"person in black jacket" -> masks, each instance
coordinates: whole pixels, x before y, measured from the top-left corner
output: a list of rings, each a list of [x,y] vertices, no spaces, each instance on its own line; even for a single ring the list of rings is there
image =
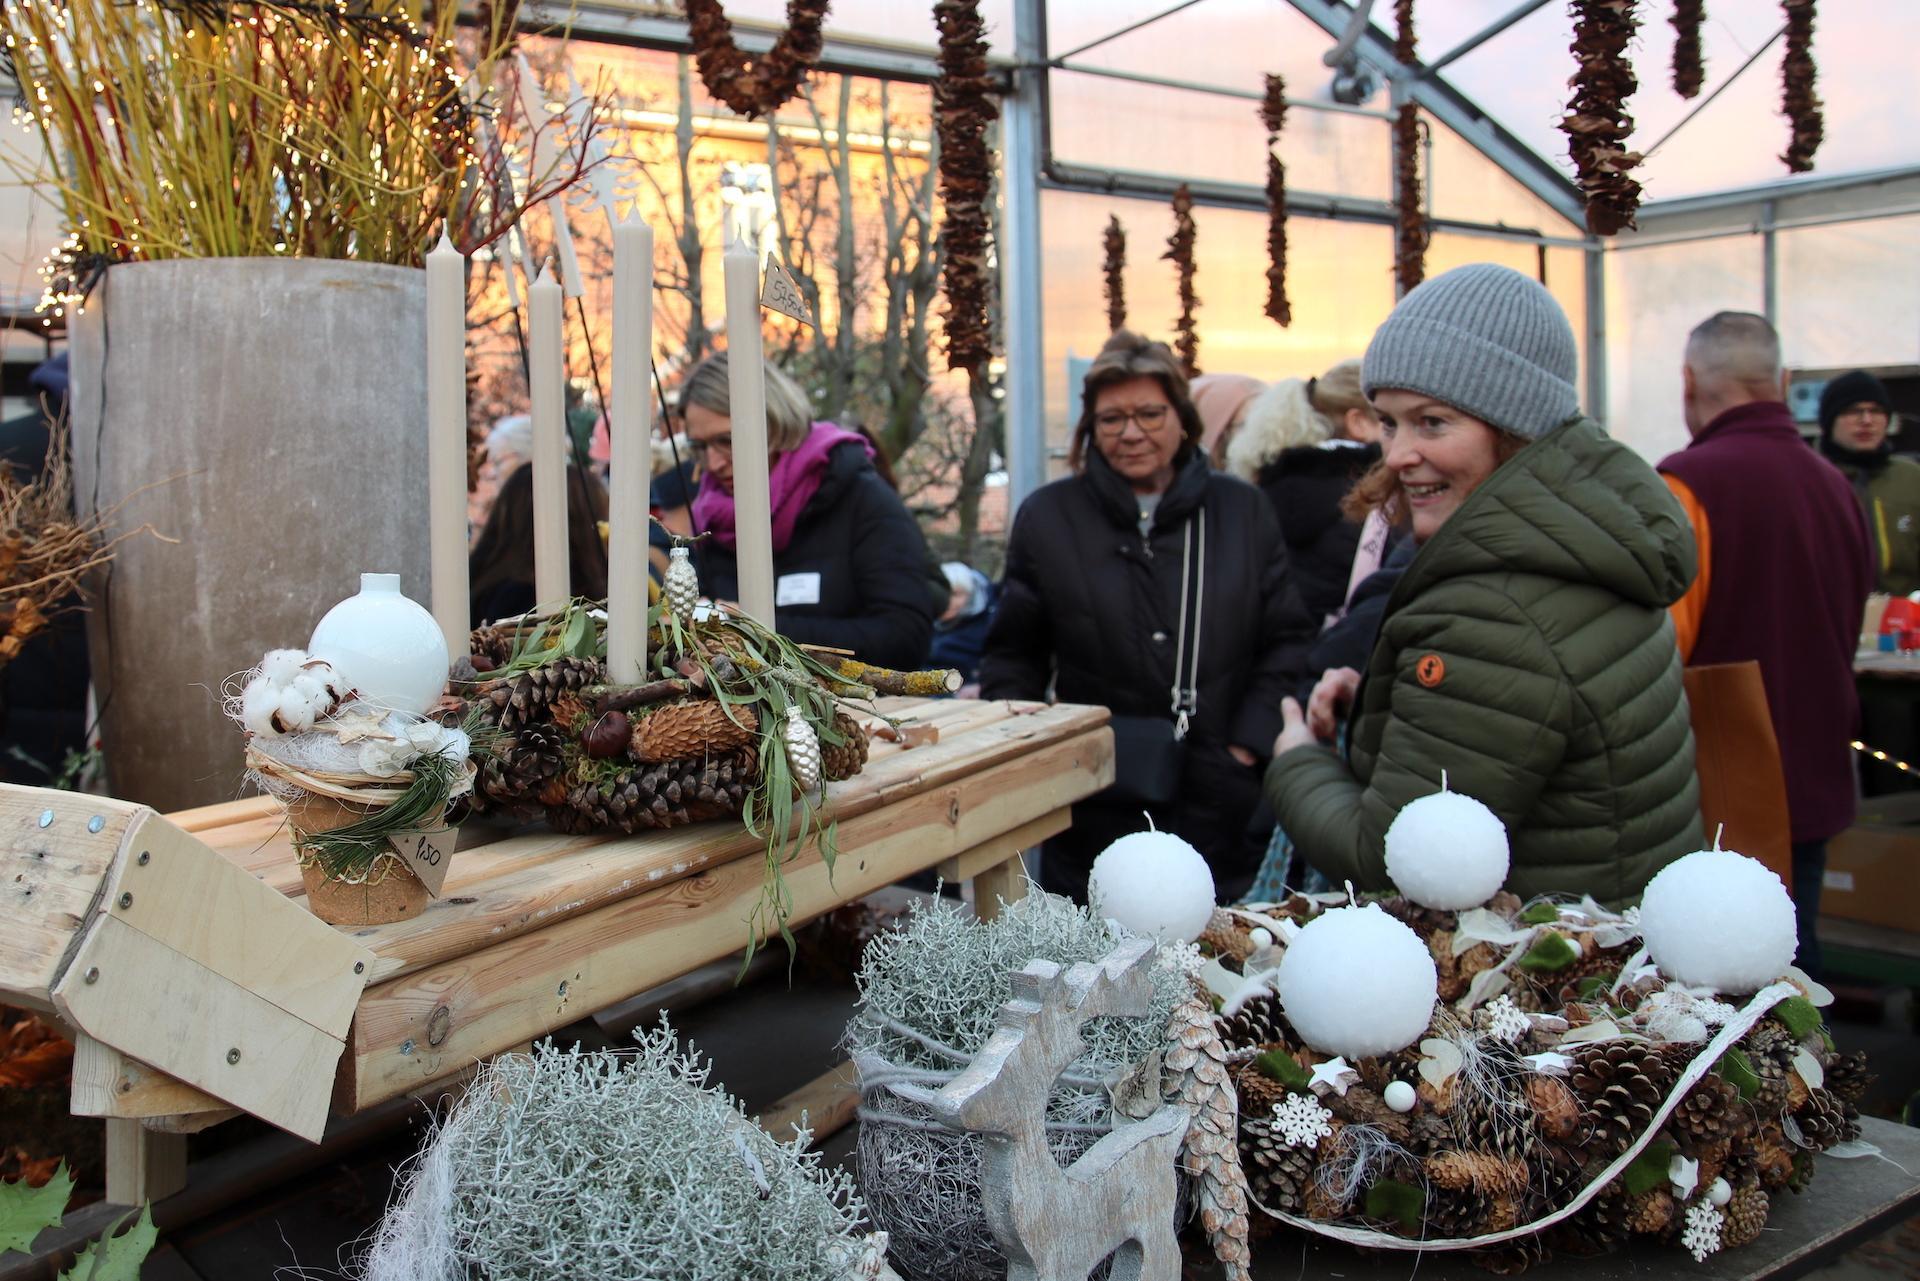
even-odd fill
[[[765,385],[778,631],[796,641],[851,650],[862,661],[899,669],[924,665],[932,639],[936,603],[925,540],[900,496],[876,473],[869,444],[860,435],[828,423],[811,421],[805,393],[773,365],[767,364]],[[681,386],[680,409],[692,450],[705,464],[692,511],[694,528],[709,534],[695,552],[703,591],[717,600],[737,600],[738,572],[734,535],[732,432],[727,356],[724,352],[700,362]]]
[[[1166,346],[1124,331],[1113,336],[1085,377],[1082,414],[1069,456],[1077,474],[1041,488],[1019,508],[1010,538],[1002,598],[990,630],[980,671],[982,697],[1106,704],[1115,714],[1120,785],[1074,807],[1073,826],[1043,846],[1040,880],[1045,889],[1084,899],[1091,862],[1115,839],[1153,823],[1190,841],[1209,860],[1220,900],[1232,902],[1258,868],[1266,833],[1249,834],[1263,763],[1279,720],[1279,702],[1304,676],[1304,650],[1315,629],[1290,582],[1285,545],[1270,507],[1255,488],[1211,470],[1197,443],[1202,429],[1179,364]],[[1164,744],[1184,722],[1186,735],[1170,754]],[[1168,799],[1143,803],[1158,781]],[[1168,766],[1171,778],[1153,778],[1152,762]]]
[[[1343,361],[1317,379],[1288,379],[1270,385],[1248,404],[1242,423],[1220,451],[1227,472],[1257,485],[1268,497],[1279,519],[1302,602],[1316,621],[1329,620],[1339,613],[1347,597],[1361,525],[1341,512],[1341,502],[1353,485],[1380,458],[1377,418],[1360,390],[1358,360]]]

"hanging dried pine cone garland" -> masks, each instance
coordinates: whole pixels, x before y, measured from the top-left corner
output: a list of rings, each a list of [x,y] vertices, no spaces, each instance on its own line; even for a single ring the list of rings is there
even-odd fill
[[[1419,167],[1420,128],[1418,108],[1410,100],[1399,107],[1392,126],[1396,211],[1396,285],[1402,296],[1423,281],[1429,233],[1422,200]],[[1395,57],[1409,76],[1415,72],[1417,39],[1414,28],[1412,0],[1395,0],[1396,29]]]
[[[1124,277],[1126,245],[1126,234],[1117,216],[1111,216],[1103,235],[1104,275],[1104,292],[1110,333],[1116,333],[1125,328],[1126,312]]]
[[[1704,0],[1675,0],[1674,11],[1670,21],[1675,33],[1672,68],[1672,84],[1676,95],[1686,99],[1698,97],[1704,82],[1701,30],[1705,15]]]
[[[1801,173],[1812,170],[1814,157],[1823,139],[1824,127],[1822,104],[1816,90],[1817,69],[1812,53],[1816,0],[1783,0],[1786,23],[1786,44],[1783,62],[1783,112],[1789,119],[1791,130],[1789,145],[1782,158],[1790,172]]]
[[[984,25],[977,0],[935,0],[934,16],[939,35],[939,76],[933,84],[934,113],[939,145],[940,195],[945,217],[941,234],[947,251],[944,272],[947,303],[945,330],[949,369],[975,370],[992,355],[990,307],[993,290],[990,255],[993,160],[987,135],[998,114]]]
[[[1596,235],[1612,235],[1634,225],[1642,188],[1630,173],[1643,158],[1625,147],[1634,126],[1624,102],[1638,86],[1627,52],[1637,30],[1636,0],[1575,0],[1575,34],[1572,51],[1576,67],[1568,115],[1562,121],[1578,180],[1586,196],[1588,230]]]
[[[1198,362],[1199,340],[1196,324],[1196,311],[1200,300],[1194,289],[1197,228],[1192,214],[1193,200],[1188,184],[1181,183],[1174,193],[1171,206],[1174,218],[1174,229],[1162,258],[1174,263],[1180,312],[1175,322],[1175,351],[1181,360],[1185,376],[1191,379],[1201,372]]]
[[[1268,257],[1266,314],[1283,328],[1290,325],[1292,317],[1286,286],[1287,252],[1287,199],[1285,166],[1278,155],[1278,143],[1283,132],[1287,105],[1284,79],[1275,73],[1265,76],[1265,90],[1260,112],[1267,134]]]
[[[788,0],[785,28],[769,52],[753,59],[735,44],[731,25],[719,0],[684,0],[689,22],[689,38],[702,81],[709,92],[732,110],[751,119],[770,115],[797,93],[804,78],[817,63],[823,48],[822,25],[830,7],[830,0]]]

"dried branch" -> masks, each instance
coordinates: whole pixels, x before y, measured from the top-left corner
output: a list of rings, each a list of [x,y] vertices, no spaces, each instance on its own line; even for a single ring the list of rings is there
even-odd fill
[[[1175,350],[1180,357],[1186,376],[1192,378],[1201,372],[1198,362],[1199,339],[1196,328],[1195,315],[1200,300],[1194,290],[1196,225],[1192,215],[1193,201],[1187,184],[1183,183],[1176,189],[1172,203],[1175,227],[1162,258],[1174,262],[1181,313],[1175,321]]]
[[[1126,326],[1126,305],[1124,287],[1124,276],[1126,245],[1126,233],[1116,214],[1111,216],[1103,236],[1104,262],[1104,289],[1110,332],[1117,333]]]
[[[949,369],[973,370],[986,362],[993,353],[988,301],[992,286],[989,256],[993,162],[986,136],[998,113],[987,58],[988,46],[977,0],[936,0],[934,12],[939,34],[941,75],[934,85],[934,103],[939,145],[940,192],[945,211],[946,338]]]
[[[1682,98],[1691,99],[1697,97],[1703,87],[1704,71],[1702,52],[1701,30],[1705,15],[1704,0],[1675,0],[1675,9],[1670,21],[1676,33],[1673,55],[1672,84],[1675,91]]]
[[[750,118],[769,116],[797,93],[804,79],[817,63],[823,47],[822,25],[830,7],[830,0],[788,0],[785,29],[767,54],[752,60],[733,41],[732,26],[718,0],[686,0],[690,39],[703,83],[711,94],[734,111]]]
[[[1292,318],[1286,287],[1287,250],[1287,199],[1285,167],[1276,150],[1283,131],[1287,106],[1284,78],[1276,74],[1265,76],[1265,94],[1260,109],[1260,117],[1267,130],[1267,195],[1269,210],[1268,245],[1269,263],[1266,274],[1268,285],[1267,315],[1283,327],[1289,326]]]
[[[1587,196],[1587,227],[1595,235],[1611,235],[1634,224],[1642,187],[1629,173],[1643,158],[1625,147],[1634,127],[1624,101],[1638,86],[1627,52],[1637,30],[1636,0],[1575,0],[1575,34],[1572,52],[1578,67],[1573,81],[1575,92],[1561,127],[1567,135],[1580,186]]]
[[[1786,48],[1783,64],[1783,112],[1791,123],[1791,136],[1788,148],[1782,159],[1792,173],[1809,172],[1813,167],[1813,159],[1823,139],[1824,126],[1821,100],[1816,91],[1816,66],[1811,52],[1815,17],[1815,0],[1783,0],[1786,22]]]

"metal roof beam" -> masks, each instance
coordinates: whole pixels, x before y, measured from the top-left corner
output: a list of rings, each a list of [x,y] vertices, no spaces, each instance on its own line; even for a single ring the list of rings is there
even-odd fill
[[[1501,34],[1547,4],[1550,0],[1524,0],[1515,9],[1457,45],[1439,58],[1425,65],[1420,74],[1424,77],[1432,75]]]
[[[570,10],[565,30],[575,38],[681,53],[692,52],[685,16],[640,12],[615,4],[582,3]],[[858,39],[827,33],[818,66],[821,71],[883,78],[903,82],[930,83],[939,76],[936,50],[906,43]],[[785,25],[742,18],[732,20],[735,42],[749,55],[760,55],[771,49]],[[1004,56],[992,59],[1000,70],[1011,65]]]
[[[1066,59],[1074,57],[1160,21],[1202,2],[1202,0],[1181,0],[1167,9],[1134,22],[1065,52],[1052,59],[1056,65]]]
[[[1519,140],[1439,75],[1420,75],[1417,67],[1411,78],[1393,55],[1391,39],[1369,25],[1355,46],[1355,54],[1386,78],[1407,82],[1406,92],[1418,105],[1465,140],[1569,222],[1584,228],[1585,216],[1584,201],[1575,185],[1548,161]],[[1354,11],[1343,0],[1285,0],[1335,40],[1345,34]]]

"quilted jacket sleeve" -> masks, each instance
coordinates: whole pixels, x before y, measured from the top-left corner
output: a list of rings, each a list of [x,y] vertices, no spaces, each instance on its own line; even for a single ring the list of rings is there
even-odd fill
[[[1044,500],[1037,497],[1028,501],[1016,516],[1007,547],[1005,572],[998,605],[986,638],[979,673],[982,698],[1044,700],[1050,682],[1054,644],[1052,622],[1043,593],[1034,551],[1037,515]]]
[[[1364,781],[1336,753],[1324,748],[1297,748],[1272,762],[1265,783],[1278,820],[1306,859],[1336,883],[1349,879],[1360,889],[1387,889],[1383,835],[1401,807],[1438,789],[1444,770],[1448,787],[1484,802],[1511,830],[1527,816],[1565,753],[1575,693],[1537,626],[1513,601],[1482,580],[1460,579],[1415,601],[1388,620],[1382,642],[1393,650],[1377,654],[1356,716],[1386,716],[1378,756]],[[1384,700],[1376,682],[1391,681]]]

